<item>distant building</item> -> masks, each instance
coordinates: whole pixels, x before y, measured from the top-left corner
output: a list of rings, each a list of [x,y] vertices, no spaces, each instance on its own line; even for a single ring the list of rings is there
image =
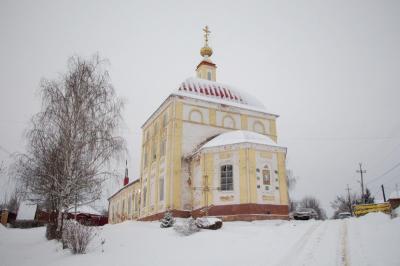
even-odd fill
[[[288,219],[288,192],[286,180],[286,148],[278,145],[277,138],[276,122],[278,115],[269,112],[258,99],[229,85],[216,82],[216,65],[210,58],[213,52],[208,45],[209,28],[205,27],[205,44],[200,52],[203,58],[196,68],[196,78],[188,78],[161,104],[142,126],[142,151],[140,180],[126,185],[109,199],[109,212],[110,222],[115,223],[126,219],[159,220],[168,209],[177,217],[183,217],[209,215],[218,216],[228,220]]]

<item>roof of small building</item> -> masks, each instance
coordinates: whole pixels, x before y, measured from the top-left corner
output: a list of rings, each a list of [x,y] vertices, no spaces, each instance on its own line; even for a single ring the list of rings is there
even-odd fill
[[[17,214],[16,220],[34,220],[37,208],[37,204],[34,204],[28,201],[23,201],[19,206]]]
[[[80,213],[84,214],[101,215],[101,213],[96,210],[92,207],[88,205],[82,205],[77,207],[76,213],[78,214]],[[68,212],[74,214],[75,212],[75,208],[73,207],[71,208],[70,208]]]
[[[277,143],[275,143],[272,139],[265,135],[254,132],[242,130],[235,130],[227,132],[221,134],[204,144],[200,149],[207,148],[222,146],[243,143],[251,143],[279,147]]]
[[[140,181],[139,177],[138,179],[136,179],[132,181],[126,185],[121,188],[109,197],[108,196],[108,200],[110,200],[112,198],[116,195],[123,190],[136,183]]]
[[[176,91],[171,94],[174,95],[183,96],[206,101],[227,105],[264,113],[269,113],[263,104],[254,97],[229,85],[224,84],[208,80],[197,78],[191,77],[184,80]]]

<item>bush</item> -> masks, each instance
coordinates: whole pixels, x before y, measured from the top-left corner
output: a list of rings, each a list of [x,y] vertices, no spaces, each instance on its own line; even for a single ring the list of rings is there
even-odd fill
[[[74,220],[68,220],[64,222],[62,242],[66,244],[69,249],[70,247],[72,254],[85,254],[87,247],[91,240],[95,237],[96,233],[93,227],[86,226],[81,224]]]
[[[200,228],[198,228],[193,218],[189,218],[181,224],[175,224],[173,227],[176,232],[182,235],[187,236],[197,232],[200,231]]]
[[[163,228],[165,228],[172,227],[175,221],[171,213],[172,212],[167,211],[166,213],[165,211],[164,217],[161,221],[160,227]]]

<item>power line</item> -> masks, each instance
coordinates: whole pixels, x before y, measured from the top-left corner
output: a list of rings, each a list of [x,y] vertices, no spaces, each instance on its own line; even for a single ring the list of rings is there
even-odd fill
[[[378,180],[386,175],[395,169],[400,166],[400,162],[398,162],[398,163],[388,170],[379,176],[369,181],[368,181],[367,185],[368,184],[372,183]]]

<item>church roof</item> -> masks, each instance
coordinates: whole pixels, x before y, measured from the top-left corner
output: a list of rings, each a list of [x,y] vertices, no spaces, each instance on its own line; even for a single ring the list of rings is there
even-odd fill
[[[223,104],[250,110],[264,113],[268,113],[268,112],[264,105],[254,97],[236,89],[229,85],[223,84],[208,80],[197,78],[189,78],[182,82],[178,89],[172,94],[182,96],[203,100],[216,103]]]
[[[228,145],[244,143],[249,143],[266,145],[271,146],[280,147],[272,139],[265,135],[249,131],[241,130],[236,130],[223,133],[214,138],[202,146],[201,148],[209,148]]]

